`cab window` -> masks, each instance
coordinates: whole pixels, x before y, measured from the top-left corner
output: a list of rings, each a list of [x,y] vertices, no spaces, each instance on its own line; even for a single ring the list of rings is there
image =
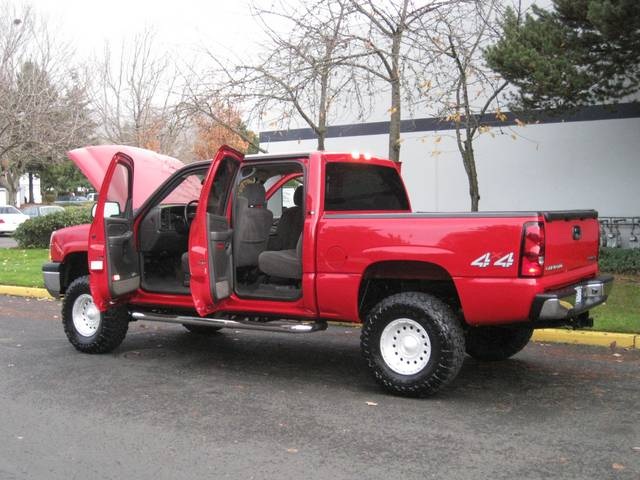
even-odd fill
[[[325,192],[325,203],[324,207],[326,211],[400,211],[409,210],[409,204],[404,186],[396,169],[391,167],[358,163],[349,163],[331,162],[326,165]]]

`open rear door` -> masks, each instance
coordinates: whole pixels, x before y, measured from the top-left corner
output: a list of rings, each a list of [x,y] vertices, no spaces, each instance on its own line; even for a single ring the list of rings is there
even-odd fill
[[[218,151],[212,163],[204,182],[195,216],[190,229],[189,247],[190,288],[197,312],[203,316],[215,310],[215,303],[231,295],[233,288],[232,230],[230,226],[229,209],[228,207],[233,183],[243,158],[241,153],[227,146],[223,146]]]
[[[88,255],[91,291],[95,303],[101,311],[105,311],[110,305],[122,301],[128,294],[137,290],[140,284],[139,259],[135,244],[133,230],[133,185],[134,163],[130,156],[116,152],[109,166],[102,184],[89,235],[89,246]]]

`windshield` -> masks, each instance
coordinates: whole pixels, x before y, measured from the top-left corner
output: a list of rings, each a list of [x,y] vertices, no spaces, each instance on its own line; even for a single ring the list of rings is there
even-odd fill
[[[21,212],[16,208],[12,206],[0,206],[0,214],[21,214]]]

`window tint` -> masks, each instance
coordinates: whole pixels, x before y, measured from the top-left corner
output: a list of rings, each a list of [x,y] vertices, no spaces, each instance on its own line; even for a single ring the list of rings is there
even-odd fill
[[[113,202],[118,203],[120,212],[124,214],[127,202],[130,197],[130,175],[128,167],[124,164],[118,163],[115,168],[109,187],[107,195],[107,202]]]
[[[207,208],[207,212],[216,215],[224,215],[228,196],[232,181],[236,171],[237,163],[235,160],[229,157],[224,157],[217,170],[209,196]]]
[[[409,210],[409,203],[401,180],[396,168],[363,164],[334,162],[326,164],[325,197],[325,210],[332,211],[377,210]]]

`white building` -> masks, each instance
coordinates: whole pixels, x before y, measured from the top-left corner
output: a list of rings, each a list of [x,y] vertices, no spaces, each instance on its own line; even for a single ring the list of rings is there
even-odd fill
[[[0,205],[14,204],[19,207],[28,202],[24,201],[29,198],[29,177],[27,173],[19,179],[19,190],[16,195],[16,200],[15,202],[10,199],[8,191],[4,188],[0,188]],[[42,197],[40,183],[40,178],[34,175],[32,176],[33,188],[34,203],[42,203]]]
[[[640,103],[625,103],[616,107],[594,106],[564,117],[544,117],[536,124],[518,126],[514,116],[509,114],[506,122],[498,122],[491,114],[485,118],[494,125],[475,142],[475,149],[480,191],[480,210],[521,210],[596,209],[603,216],[640,217]],[[403,120],[401,156],[403,177],[408,188],[414,211],[464,211],[470,209],[467,179],[450,125],[433,118],[418,118],[411,120]],[[330,128],[325,149],[332,151],[358,151],[386,157],[388,153],[388,122],[375,122],[334,126]],[[302,129],[262,132],[260,136],[261,146],[271,152],[315,150],[317,145],[312,130]]]

